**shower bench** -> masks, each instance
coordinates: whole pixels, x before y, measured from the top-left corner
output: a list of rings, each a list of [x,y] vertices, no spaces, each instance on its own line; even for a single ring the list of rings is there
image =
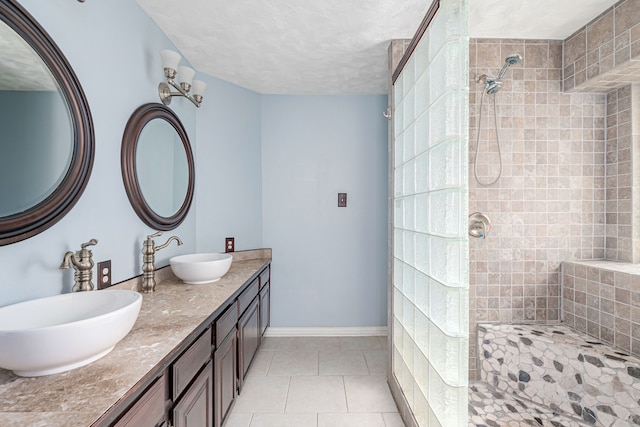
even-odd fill
[[[478,337],[481,381],[471,383],[469,397],[469,425],[498,427],[535,426],[571,427],[576,426],[604,426],[609,427],[640,426],[640,360],[594,340],[563,325],[537,325],[481,324],[478,328]]]

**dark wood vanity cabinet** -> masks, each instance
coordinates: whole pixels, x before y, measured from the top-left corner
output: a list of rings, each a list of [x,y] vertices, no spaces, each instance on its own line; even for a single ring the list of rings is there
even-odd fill
[[[228,416],[237,395],[237,335],[235,326],[223,342],[216,349],[214,353],[213,365],[214,373],[214,427],[220,427]]]
[[[177,361],[173,363],[170,369],[172,380],[172,399],[174,403],[172,413],[173,427],[213,427],[213,371],[211,358],[212,354],[212,332],[210,327],[201,335]]]
[[[238,390],[241,392],[245,377],[248,371],[250,365],[258,349],[260,342],[259,305],[259,300],[256,296],[251,304],[240,318],[238,324]]]
[[[270,284],[268,281],[265,286],[260,290],[259,297],[260,302],[259,307],[259,313],[260,335],[263,336],[266,330],[270,323]]]
[[[157,376],[139,397],[133,397],[136,392],[133,388],[125,412],[117,405],[104,415],[102,422],[93,426],[130,427],[221,427],[227,418],[240,391],[252,361],[258,350],[262,337],[269,323],[270,314],[270,266],[268,265],[247,285],[243,286],[242,291],[230,300],[221,315],[216,316],[204,331],[188,342],[183,342],[184,350],[162,367],[158,367]],[[118,421],[107,422],[109,419]]]
[[[141,395],[135,403],[114,426],[117,427],[156,427],[166,423],[165,417],[166,387],[165,375],[162,375]]]
[[[213,384],[214,380],[213,363],[211,360],[202,371],[185,394],[173,408],[173,427],[212,427],[214,406],[213,401]]]

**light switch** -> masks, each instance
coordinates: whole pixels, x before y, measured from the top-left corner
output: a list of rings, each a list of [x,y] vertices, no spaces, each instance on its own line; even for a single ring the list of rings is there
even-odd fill
[[[347,207],[347,193],[338,193],[338,207]]]

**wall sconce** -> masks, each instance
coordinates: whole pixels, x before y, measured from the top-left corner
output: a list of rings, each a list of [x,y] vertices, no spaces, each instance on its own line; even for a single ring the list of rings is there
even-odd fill
[[[160,51],[163,64],[164,72],[167,82],[161,82],[158,87],[158,91],[160,99],[164,105],[169,105],[173,96],[183,96],[191,101],[196,107],[200,107],[207,84],[200,80],[193,80],[196,71],[191,68],[184,66],[178,66],[181,59],[181,55],[174,51],[165,49]],[[170,86],[176,89],[179,92],[171,92]],[[174,81],[177,74],[179,82],[179,84]]]

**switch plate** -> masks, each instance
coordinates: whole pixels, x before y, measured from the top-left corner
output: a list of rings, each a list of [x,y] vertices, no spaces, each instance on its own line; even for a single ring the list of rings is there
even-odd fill
[[[111,260],[106,260],[108,261],[99,262],[97,270],[98,272],[98,289],[103,289],[111,286],[111,279],[112,275],[111,264]]]
[[[230,252],[234,252],[234,238],[232,237],[229,237],[225,238],[225,251],[226,253]]]
[[[338,193],[338,207],[347,207],[347,193]]]

